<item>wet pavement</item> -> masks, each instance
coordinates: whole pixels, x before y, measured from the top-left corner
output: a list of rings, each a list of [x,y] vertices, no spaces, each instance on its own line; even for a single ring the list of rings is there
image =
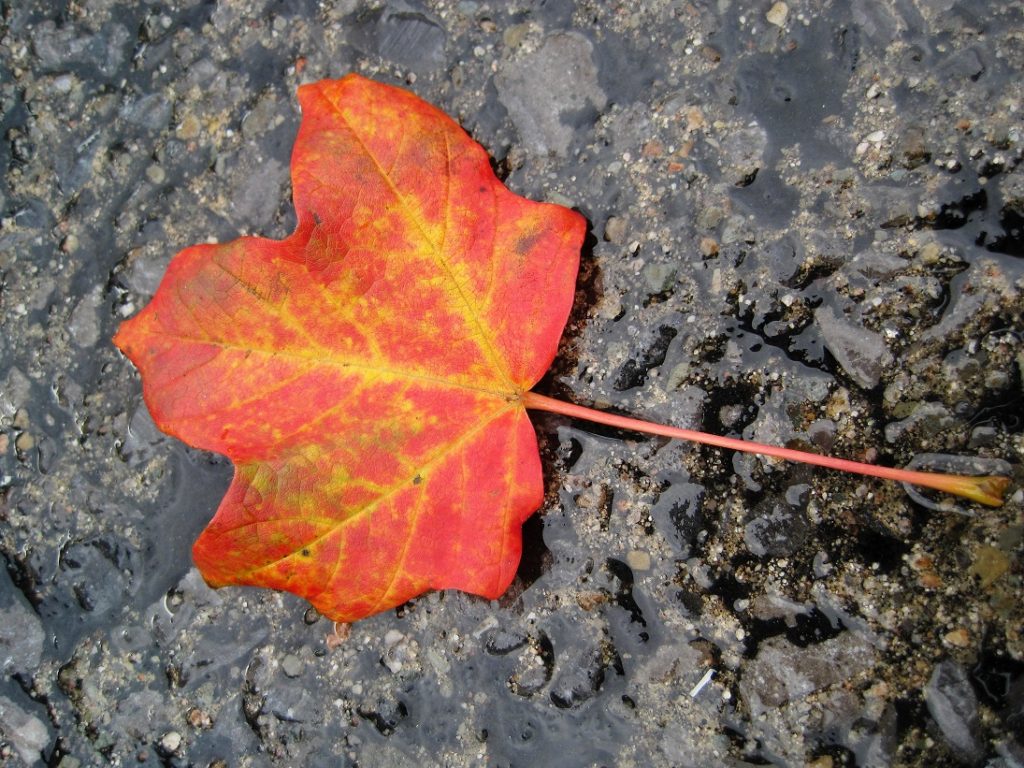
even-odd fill
[[[12,765],[389,766],[1024,765],[1024,498],[1022,494],[1024,327],[1022,3],[921,0],[829,2],[387,2],[46,2],[0,3],[0,545],[0,760]],[[146,304],[174,252],[195,242],[291,232],[288,161],[298,121],[297,85],[354,71],[409,88],[455,117],[493,156],[496,169],[516,193],[577,208],[591,222],[574,312],[544,393],[653,420],[888,464],[1008,472],[1014,478],[1005,507],[980,510],[875,481],[600,428],[546,415],[535,416],[548,481],[545,505],[525,526],[524,559],[511,590],[497,602],[453,592],[431,594],[352,626],[347,638],[295,597],[254,589],[210,590],[191,566],[189,551],[230,480],[230,464],[159,434],[143,406],[136,372],[109,342],[118,323]]]

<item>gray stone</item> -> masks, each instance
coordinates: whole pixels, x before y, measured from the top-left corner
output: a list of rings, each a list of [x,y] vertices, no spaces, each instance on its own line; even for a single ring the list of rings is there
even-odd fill
[[[80,347],[87,348],[95,346],[100,339],[101,334],[100,323],[100,309],[103,303],[103,293],[102,286],[96,286],[79,301],[71,314],[68,325],[68,329],[74,342]]]
[[[12,367],[8,372],[0,387],[0,419],[8,420],[13,419],[15,413],[29,401],[31,387],[31,382],[19,368]]]
[[[848,632],[808,648],[798,648],[782,637],[770,638],[761,644],[756,658],[747,664],[739,685],[740,692],[755,717],[765,711],[805,697],[811,693],[845,681],[871,668],[875,662],[875,649],[857,635]]]
[[[242,137],[248,141],[255,140],[274,126],[276,119],[287,107],[274,91],[267,91],[258,98],[254,106],[244,116],[241,123]]]
[[[143,247],[139,255],[132,259],[125,273],[124,279],[127,287],[141,299],[152,296],[155,292],[165,272],[172,254],[165,248],[159,248]]]
[[[823,305],[816,310],[814,316],[815,322],[828,349],[849,377],[862,387],[870,389],[878,385],[885,368],[892,365],[893,359],[880,335],[862,326],[855,325],[841,316],[831,307]]]
[[[251,0],[245,4],[244,15],[239,5],[231,3],[218,3],[216,8],[211,15],[210,20],[218,32],[228,33],[246,25],[243,22],[247,19],[257,19],[264,13],[271,0]]]
[[[957,425],[957,420],[942,403],[925,402],[918,405],[909,416],[901,420],[889,423],[885,427],[885,437],[887,442],[892,443],[909,433],[913,433],[925,436],[934,436]]]
[[[939,69],[942,76],[948,79],[976,80],[984,73],[986,68],[977,51],[971,47],[953,54],[940,65]]]
[[[673,683],[679,680],[681,675],[685,675],[692,670],[699,669],[702,661],[700,652],[693,647],[682,643],[675,644],[669,643],[659,647],[655,653],[637,668],[635,678],[639,684],[662,683]]]
[[[267,227],[280,204],[282,197],[282,191],[288,179],[288,167],[274,159],[268,159],[263,162],[250,174],[236,168],[236,189],[232,201],[237,223],[259,229]]]
[[[294,678],[298,677],[302,674],[304,666],[302,661],[295,654],[286,654],[281,661],[281,668],[285,675],[290,678]]]
[[[563,709],[578,707],[595,696],[599,692],[604,680],[607,663],[603,660],[600,646],[595,644],[588,647],[585,643],[582,647],[572,649],[560,657],[558,668],[550,685],[550,698],[555,705]]]
[[[73,65],[93,67],[102,75],[109,76],[117,72],[128,53],[128,45],[133,38],[126,28],[119,24],[108,25],[103,31],[95,34],[88,33],[71,24],[59,26],[53,21],[47,20],[38,25],[31,33],[32,47],[39,59],[41,72],[63,72]]]
[[[980,738],[980,722],[976,697],[963,667],[952,661],[943,661],[936,666],[924,690],[925,701],[930,714],[938,726],[945,740],[962,759],[971,762],[979,760],[983,755],[983,745]]]
[[[36,614],[16,599],[0,609],[0,672],[5,675],[12,674],[32,675],[40,661],[45,636],[40,620]]]
[[[172,114],[172,105],[163,94],[155,93],[143,96],[122,109],[122,117],[131,123],[150,130],[157,131],[168,127]]]
[[[141,466],[152,459],[156,448],[167,440],[156,426],[147,408],[139,407],[130,418],[127,433],[120,449],[121,456],[133,467]]]
[[[758,172],[763,167],[768,144],[768,134],[762,126],[755,122],[751,122],[728,136],[722,143],[722,157],[728,161],[729,165],[723,172],[732,184],[739,186],[745,186],[751,183]]]
[[[563,156],[567,155],[576,130],[591,124],[607,103],[607,97],[598,84],[597,69],[592,55],[594,46],[583,35],[573,32],[560,32],[547,37],[537,50],[503,63],[495,80],[499,97],[507,109],[523,143],[533,152],[540,154],[553,153]]]
[[[805,492],[791,502],[787,495],[786,503],[770,504],[746,524],[744,531],[744,540],[749,551],[757,557],[777,557],[789,555],[796,551],[806,538],[808,523],[805,512],[806,504],[806,485],[792,486],[802,488]]]
[[[782,619],[788,627],[796,627],[796,616],[809,614],[811,606],[791,600],[778,593],[768,593],[755,597],[750,603],[749,608],[751,615],[763,621],[768,621],[774,619]]]
[[[903,186],[889,186],[877,184],[863,189],[864,198],[863,204],[878,221],[885,227],[893,227],[906,225],[914,221],[917,215],[917,209],[921,194],[914,189]]]
[[[353,41],[358,47],[420,74],[426,74],[438,70],[445,62],[446,33],[440,20],[419,4],[402,0],[392,0],[377,16],[353,30]]]
[[[649,293],[654,294],[660,294],[672,288],[676,281],[677,275],[677,269],[673,264],[659,263],[648,263],[643,269],[643,274]]]
[[[946,308],[940,321],[925,330],[921,334],[921,340],[928,341],[939,339],[944,339],[959,332],[973,320],[982,309],[985,302],[986,295],[985,291],[974,291],[970,292],[960,291],[954,293],[952,302]],[[972,267],[973,276],[977,275],[977,267]]]
[[[851,14],[857,29],[881,46],[886,46],[894,40],[899,33],[899,25],[901,20],[895,15],[896,11],[885,4],[870,0],[854,0],[851,4]]]
[[[650,135],[651,129],[650,111],[644,104],[629,104],[609,112],[606,119],[606,129],[618,153],[635,150],[639,146],[643,144]],[[607,173],[615,173],[620,172],[623,166],[621,161],[616,160],[608,164]]]
[[[10,699],[0,696],[0,735],[14,747],[22,761],[28,765],[42,765],[42,751],[50,744],[50,736],[46,725],[41,719],[25,711]]]
[[[907,261],[897,256],[869,249],[858,253],[844,266],[843,271],[851,275],[851,279],[859,276],[869,282],[877,282],[883,279],[890,278],[894,275],[907,269],[909,265]]]
[[[1008,738],[1004,741],[1000,742],[995,745],[995,750],[999,757],[991,761],[987,764],[989,768],[1024,768],[1024,747],[1016,740],[1012,738]]]

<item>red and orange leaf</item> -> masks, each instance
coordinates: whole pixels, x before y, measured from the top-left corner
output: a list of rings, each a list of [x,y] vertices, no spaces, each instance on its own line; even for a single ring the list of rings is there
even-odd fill
[[[456,588],[493,598],[501,594],[512,580],[521,552],[521,524],[542,502],[543,486],[536,439],[521,398],[551,364],[571,305],[585,223],[581,216],[562,207],[525,200],[509,192],[493,174],[484,150],[443,113],[408,92],[352,75],[299,88],[303,118],[292,156],[293,194],[299,225],[283,242],[254,238],[188,248],[174,258],[151,304],[121,327],[114,340],[142,373],[145,401],[160,428],[194,446],[228,455],[236,466],[232,485],[192,553],[209,583],[260,585],[299,593],[331,619],[348,622],[394,606],[429,589]]]

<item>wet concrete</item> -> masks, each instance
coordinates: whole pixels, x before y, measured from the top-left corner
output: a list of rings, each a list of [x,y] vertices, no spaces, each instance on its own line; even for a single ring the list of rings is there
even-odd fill
[[[1024,698],[1021,457],[1023,348],[1021,3],[944,0],[758,3],[388,2],[22,2],[0,6],[0,549],[0,756],[10,764],[225,765],[1021,765]],[[282,238],[293,226],[287,166],[298,119],[296,85],[353,71],[408,87],[454,116],[487,149],[514,192],[575,207],[591,222],[573,318],[542,392],[670,423],[897,465],[954,454],[1005,462],[1016,480],[1003,509],[948,508],[899,487],[537,415],[549,493],[525,531],[524,561],[509,593],[493,603],[455,592],[432,594],[355,625],[346,639],[295,597],[250,589],[210,590],[191,567],[189,549],[228,484],[230,465],[158,433],[145,411],[136,373],[108,342],[119,322],[146,303],[174,251],[192,243],[253,233]]]

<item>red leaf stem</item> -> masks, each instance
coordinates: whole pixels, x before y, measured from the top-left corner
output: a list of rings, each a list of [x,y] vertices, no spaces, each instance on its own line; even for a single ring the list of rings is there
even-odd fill
[[[648,422],[633,418],[611,414],[558,400],[530,391],[522,396],[523,404],[529,409],[546,411],[617,428],[705,444],[727,449],[779,458],[790,461],[820,466],[841,471],[909,483],[964,497],[989,506],[1001,506],[1010,478],[999,476],[970,476],[925,472],[886,467],[781,447]]]

